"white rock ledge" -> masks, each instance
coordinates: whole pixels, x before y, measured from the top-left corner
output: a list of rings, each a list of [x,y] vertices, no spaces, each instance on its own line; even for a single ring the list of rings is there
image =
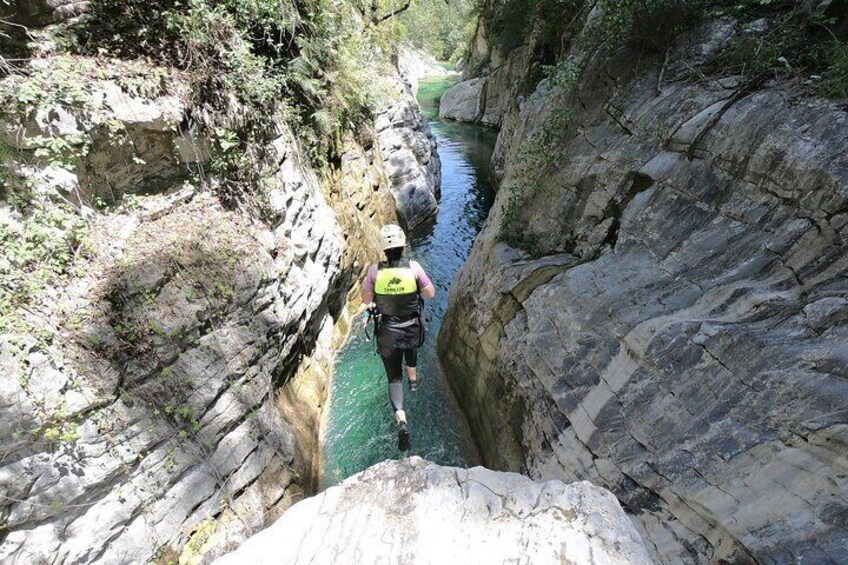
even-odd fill
[[[519,563],[642,564],[651,562],[644,545],[612,493],[584,481],[568,485],[556,480],[539,484],[519,474],[492,471],[484,468],[462,469],[439,466],[414,456],[402,461],[384,461],[311,498],[296,504],[270,527],[252,537],[236,551],[216,561],[215,565],[308,563],[312,564],[429,563]]]

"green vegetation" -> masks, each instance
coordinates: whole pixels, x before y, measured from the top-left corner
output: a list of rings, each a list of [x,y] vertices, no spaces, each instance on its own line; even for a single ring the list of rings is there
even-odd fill
[[[831,98],[843,98],[848,92],[848,11],[844,2],[824,3],[814,10],[810,4],[775,0],[746,0],[739,2],[720,0],[601,0],[600,20],[588,28],[585,24],[588,13],[594,4],[581,0],[484,0],[477,9],[492,46],[506,51],[523,44],[531,47],[533,60],[543,65],[551,65],[567,55],[571,48],[581,43],[590,50],[603,46],[613,53],[622,48],[637,53],[640,61],[654,55],[664,53],[680,36],[706,19],[731,18],[737,23],[739,31],[715,59],[707,64],[701,72],[712,76],[734,74],[750,79],[761,76],[787,78],[800,85],[814,87],[819,93]],[[528,77],[527,86],[531,90],[542,77],[537,74]],[[486,65],[485,61],[471,61],[472,70]]]
[[[848,18],[832,15],[826,11],[808,12],[798,7],[773,7],[767,10],[763,6],[778,3],[763,0],[730,9],[718,9],[718,13],[730,12],[749,21],[764,17],[765,26],[762,31],[737,34],[715,62],[713,72],[719,74],[735,73],[750,79],[761,76],[782,78],[801,84],[810,84],[809,77],[821,76],[824,80],[812,81],[812,85],[821,94],[830,98],[841,98],[848,95],[848,47],[846,43]]]
[[[583,8],[584,0],[484,0],[478,7],[479,16],[483,21],[493,44],[507,51],[527,41],[531,32],[538,32],[536,26],[541,26],[541,35],[545,36],[555,36],[567,22],[568,16]],[[555,37],[546,37],[548,41]],[[556,17],[550,16],[557,13]]]
[[[407,11],[398,18],[400,29],[400,37],[420,49],[425,51],[441,61],[455,62],[464,55],[474,33],[476,21],[473,13],[476,7],[471,0],[415,0]]]
[[[830,55],[832,61],[832,65],[825,73],[825,79],[821,86],[821,90],[824,95],[833,99],[841,99],[848,98],[848,43],[842,42],[835,42],[832,47]]]
[[[108,318],[100,323],[110,325],[118,340],[117,347],[104,353],[117,360],[139,358],[166,342],[182,347],[198,339],[200,322],[193,317],[177,320],[169,317],[175,295],[188,302],[201,302],[210,317],[223,315],[230,309],[242,306],[234,303],[243,267],[241,259],[253,253],[257,245],[246,226],[232,213],[211,209],[202,202],[194,201],[159,219],[141,224],[128,243],[126,253],[110,274],[110,279],[102,283],[101,294],[110,307]],[[162,377],[172,376],[167,368]],[[88,345],[96,347],[88,338]]]
[[[29,207],[26,221],[18,222],[10,218],[0,218],[0,245],[4,251],[0,261],[0,334],[8,334],[12,345],[19,351],[24,349],[27,335],[33,340],[36,347],[42,347],[52,339],[53,332],[39,322],[33,311],[37,310],[45,288],[58,284],[69,276],[74,259],[79,255],[87,252],[87,226],[70,206],[61,204],[51,205],[37,203]],[[0,198],[8,200],[10,195],[0,193]]]
[[[523,215],[526,206],[534,196],[541,194],[555,197],[552,187],[546,184],[545,179],[561,153],[561,148],[572,133],[576,113],[566,102],[579,77],[579,69],[573,61],[565,59],[555,65],[545,66],[544,70],[549,83],[549,89],[542,95],[549,108],[549,117],[541,128],[522,141],[517,158],[518,169],[509,177],[513,180],[504,186],[508,196],[501,225],[501,238],[513,247],[522,248],[535,256],[541,255],[543,250],[537,237],[526,229],[528,225]]]
[[[607,43],[615,45],[628,40],[649,51],[658,52],[665,50],[681,33],[694,26],[701,19],[705,2],[701,0],[605,0],[602,26]]]
[[[123,123],[115,118],[97,87],[105,81],[113,81],[128,93],[153,97],[166,93],[166,85],[170,76],[166,69],[149,65],[142,61],[114,61],[104,64],[92,59],[63,54],[45,59],[41,64],[5,78],[0,89],[0,102],[10,125],[31,123],[35,119],[43,120],[49,114],[64,124],[63,129],[49,135],[15,135],[18,148],[0,143],[0,196],[25,214],[32,203],[45,208],[47,199],[58,200],[80,212],[80,203],[94,207],[100,202],[114,203],[110,190],[105,194],[75,192],[70,199],[52,189],[44,191],[39,186],[45,183],[21,173],[22,164],[59,167],[68,171],[79,171],[90,153],[93,139],[86,131],[95,131],[114,145],[132,148],[132,159],[143,164]]]
[[[59,408],[50,418],[47,424],[33,431],[33,435],[36,439],[40,439],[51,444],[66,444],[76,442],[80,437],[79,423],[68,416],[65,408]]]
[[[551,117],[542,126],[523,140],[503,188],[507,196],[503,212],[501,237],[510,244],[534,254],[545,253],[544,244],[528,230],[527,209],[540,195],[556,198],[556,188],[546,181],[573,129],[574,117],[569,94],[583,72],[567,55],[575,45],[591,50],[603,47],[613,57],[622,53],[640,61],[653,57],[655,63],[683,33],[697,27],[704,19],[722,17],[736,23],[738,31],[715,57],[700,68],[698,78],[733,75],[741,76],[746,84],[765,78],[781,79],[788,86],[838,99],[848,96],[848,14],[843,5],[825,4],[825,10],[813,11],[795,3],[772,0],[749,0],[742,2],[695,0],[604,0],[602,15],[595,27],[586,27],[584,20],[589,3],[546,0],[533,0],[522,13],[516,0],[488,0],[480,9],[484,26],[494,34],[490,43],[505,50],[524,43],[532,48],[534,60],[540,62],[545,76],[535,75],[528,80],[528,89],[535,89],[539,79],[547,77],[550,87],[542,95]],[[542,8],[555,10],[557,17],[541,18]]]
[[[147,57],[186,71],[192,82],[196,101],[210,110],[215,124],[202,124],[212,128],[226,126],[239,113],[238,139],[243,150],[253,139],[262,137],[280,111],[296,131],[316,163],[322,164],[333,158],[340,129],[350,129],[367,117],[384,92],[382,79],[392,30],[390,26],[376,26],[363,21],[353,0],[241,0],[172,2],[167,0],[98,0],[93,3],[93,20],[79,33],[78,52],[95,55],[101,48],[125,57]],[[235,99],[242,109],[232,107]]]

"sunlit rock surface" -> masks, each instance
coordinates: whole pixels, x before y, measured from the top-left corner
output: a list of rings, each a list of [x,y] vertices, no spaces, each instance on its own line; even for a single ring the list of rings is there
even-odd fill
[[[376,117],[375,126],[380,152],[383,157],[398,215],[407,228],[413,229],[432,218],[436,214],[440,194],[441,166],[436,147],[436,141],[418,104],[412,86],[415,81],[397,78],[391,81],[395,99]]]
[[[270,527],[250,539],[236,551],[217,561],[215,565],[312,563],[316,564],[423,563],[644,564],[651,563],[645,547],[612,494],[585,482],[568,485],[558,481],[536,483],[519,474],[494,472],[480,467],[469,469],[442,467],[415,457],[401,461],[385,461],[314,497],[296,504]]]
[[[0,118],[0,139],[13,158],[6,181],[33,187],[32,201],[54,214],[60,201],[84,218],[81,243],[66,276],[55,279],[0,332],[0,525],[0,563],[133,563],[211,557],[239,543],[309,491],[317,459],[318,422],[326,400],[332,357],[346,329],[345,304],[363,269],[379,253],[378,228],[395,217],[388,167],[372,130],[346,136],[337,177],[321,181],[302,156],[300,144],[285,121],[278,118],[263,139],[257,139],[255,170],[262,178],[261,198],[236,202],[226,199],[209,165],[208,141],[184,127],[192,109],[179,73],[138,62],[65,57],[34,60],[30,77],[57,69],[80,76],[78,105],[43,104],[25,112],[9,111]],[[0,228],[10,241],[20,240],[33,219],[4,194],[0,200]],[[72,147],[86,148],[49,164],[32,157],[60,138]],[[20,73],[0,80],[0,95],[15,99],[26,76]],[[138,79],[144,88],[128,90],[113,77]],[[4,286],[12,266],[5,249],[0,260]],[[63,236],[61,223],[50,232]],[[84,204],[102,202],[97,211]]]
[[[486,78],[476,78],[460,82],[448,89],[442,96],[439,111],[439,117],[468,122],[477,122],[481,116],[481,108],[486,82]]]
[[[527,472],[536,479],[589,480],[616,493],[657,561],[704,563],[728,561],[845,563],[848,544],[848,372],[848,115],[840,105],[794,95],[773,83],[747,92],[737,76],[704,82],[691,69],[721,49],[735,28],[721,20],[672,50],[661,81],[662,58],[643,62],[634,74],[639,54],[570,53],[589,69],[571,94],[557,93],[544,80],[527,99],[516,99],[504,117],[494,163],[504,177],[492,215],[451,291],[451,305],[440,338],[440,352],[489,466]],[[557,145],[543,169],[527,172],[529,139],[570,110],[574,116],[553,135]],[[501,240],[506,216],[513,213],[526,250],[511,247]],[[515,209],[516,190],[525,198]]]
[[[402,46],[397,49],[397,67],[402,77],[407,81],[411,88],[412,92],[417,92],[420,79],[438,77],[445,77],[455,73],[447,70],[441,65],[430,55],[411,46]]]

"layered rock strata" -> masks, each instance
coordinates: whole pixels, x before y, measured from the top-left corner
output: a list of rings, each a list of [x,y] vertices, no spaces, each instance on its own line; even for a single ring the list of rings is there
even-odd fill
[[[383,462],[306,501],[298,503],[269,528],[248,540],[241,548],[214,563],[221,565],[246,563],[476,563],[585,563],[650,564],[646,549],[611,493],[585,482],[566,485],[558,481],[535,483],[522,475],[495,472],[478,467],[471,470],[441,467],[415,457],[406,460]]]
[[[637,76],[635,58],[592,53],[574,90],[562,92],[543,82],[527,100],[516,99],[504,116],[497,152],[506,174],[492,214],[451,292],[451,305],[439,341],[443,360],[489,466],[529,473],[534,479],[588,480],[612,490],[632,517],[654,558],[662,562],[844,563],[848,536],[848,413],[848,194],[848,116],[837,104],[796,96],[776,85],[757,85],[736,77],[700,81],[690,68],[707,60],[734,32],[733,23],[719,22],[670,52],[668,67],[643,59]],[[562,121],[562,114],[574,117],[559,131],[554,159],[527,159],[536,133]],[[519,234],[525,250],[507,246],[510,229]],[[572,51],[577,62],[587,54]]]
[[[436,148],[436,141],[415,98],[416,89],[412,86],[417,80],[399,78],[391,81],[395,101],[377,115],[375,122],[376,134],[381,153],[386,156],[385,165],[389,179],[391,192],[394,197],[399,218],[410,231],[434,217],[438,209],[441,177],[441,165]]]
[[[379,255],[378,228],[396,217],[389,182],[392,159],[415,160],[391,143],[383,151],[374,131],[346,140],[339,168],[323,184],[301,155],[297,140],[284,121],[277,119],[252,155],[263,155],[254,165],[262,177],[262,192],[252,205],[222,204],[209,165],[211,141],[185,126],[191,108],[179,73],[132,63],[62,56],[34,62],[32,71],[0,81],[1,95],[18,99],[23,81],[32,89],[71,74],[80,78],[73,86],[74,105],[45,93],[26,112],[4,114],[0,136],[6,157],[0,207],[0,237],[22,243],[8,254],[25,254],[31,237],[52,243],[57,238],[76,249],[66,268],[11,314],[3,301],[0,340],[0,454],[0,562],[125,563],[206,559],[234,546],[312,490],[320,456],[318,429],[329,386],[333,354],[348,329],[346,305],[366,265]],[[385,132],[416,131],[416,150],[433,158],[414,100],[402,100]],[[0,265],[5,290],[16,292],[24,287],[5,255]],[[44,214],[59,214],[49,229],[36,226]],[[78,216],[73,233],[63,225],[71,211]],[[22,193],[32,202],[20,209]],[[419,221],[413,208],[408,221]]]

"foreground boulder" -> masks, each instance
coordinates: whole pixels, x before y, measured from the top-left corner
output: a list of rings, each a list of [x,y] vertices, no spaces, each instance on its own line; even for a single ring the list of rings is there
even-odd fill
[[[518,474],[497,472],[479,467],[467,470],[440,466],[415,457],[402,461],[384,461],[317,496],[298,503],[269,528],[249,539],[242,547],[214,563],[221,565],[248,563],[530,563],[650,563],[646,548],[611,493],[585,482],[568,485],[558,481],[538,483]]]

